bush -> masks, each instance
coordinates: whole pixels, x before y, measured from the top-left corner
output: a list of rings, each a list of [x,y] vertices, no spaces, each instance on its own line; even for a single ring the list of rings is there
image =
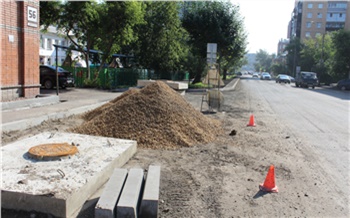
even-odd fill
[[[209,84],[204,84],[201,82],[193,84],[191,84],[189,86],[189,88],[208,88],[208,85]],[[209,87],[210,88],[213,86],[211,85]]]
[[[87,78],[85,79],[84,79],[83,83],[83,87],[88,88],[94,88],[99,87],[100,83],[100,80],[97,78],[96,78],[92,80],[88,78]]]

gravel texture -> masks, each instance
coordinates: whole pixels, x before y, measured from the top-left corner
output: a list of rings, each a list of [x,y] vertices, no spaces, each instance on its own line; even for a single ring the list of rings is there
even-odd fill
[[[207,117],[191,106],[182,96],[172,89],[162,81],[158,81],[148,85],[139,91],[129,91],[108,103],[84,115],[86,122],[79,126],[71,130],[74,132],[83,134],[118,138],[136,140],[139,148],[166,149],[174,149],[180,147],[187,147],[202,143],[207,143],[216,139],[216,137],[222,133],[221,123],[211,118]]]

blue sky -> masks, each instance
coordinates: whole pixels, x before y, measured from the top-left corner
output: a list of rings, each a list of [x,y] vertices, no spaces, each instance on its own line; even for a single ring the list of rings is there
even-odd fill
[[[295,0],[229,0],[234,4],[240,4],[240,13],[242,17],[244,17],[245,28],[248,35],[248,47],[249,53],[256,53],[260,49],[266,50],[269,54],[277,53],[277,47],[278,41],[282,38],[287,38],[287,33],[288,23],[291,19],[291,15],[294,5]]]

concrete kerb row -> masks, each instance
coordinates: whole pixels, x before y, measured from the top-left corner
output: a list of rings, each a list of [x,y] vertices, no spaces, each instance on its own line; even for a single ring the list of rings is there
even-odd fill
[[[107,183],[99,200],[95,208],[95,217],[98,218],[127,217],[140,217],[157,218],[158,216],[160,177],[160,166],[155,166],[151,165],[148,170],[145,182],[143,170],[138,168],[131,168],[128,173],[126,169],[115,169],[112,175]]]
[[[6,102],[1,102],[0,105],[2,111],[12,110],[16,110],[30,108],[39,107],[47,105],[58,104],[59,102],[59,97],[56,95],[38,95],[36,98],[32,99],[28,99],[16,101]]]
[[[6,132],[9,131],[13,131],[26,129],[32,127],[39,125],[43,122],[50,119],[59,119],[68,117],[72,115],[75,115],[83,113],[96,108],[108,102],[100,102],[102,103],[98,103],[91,105],[85,106],[77,108],[71,109],[67,111],[55,113],[47,114],[49,115],[44,115],[37,117],[27,119],[5,123],[2,124],[2,131]]]

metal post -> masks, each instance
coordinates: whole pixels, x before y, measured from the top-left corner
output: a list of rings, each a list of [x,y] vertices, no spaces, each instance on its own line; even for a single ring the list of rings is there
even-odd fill
[[[58,49],[55,45],[56,53],[56,94],[59,95],[59,87],[58,72]]]

